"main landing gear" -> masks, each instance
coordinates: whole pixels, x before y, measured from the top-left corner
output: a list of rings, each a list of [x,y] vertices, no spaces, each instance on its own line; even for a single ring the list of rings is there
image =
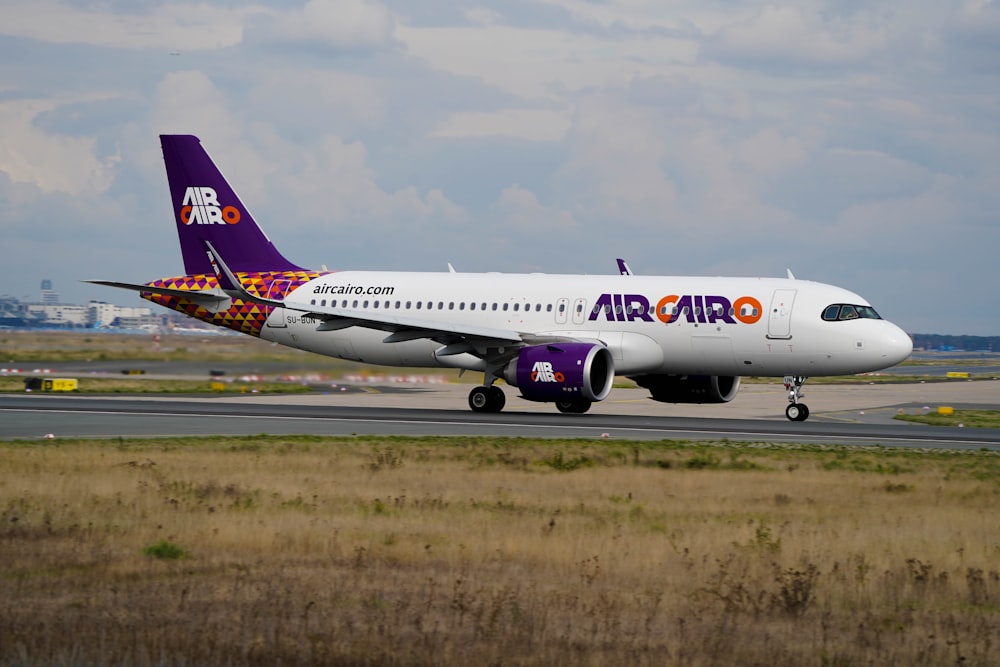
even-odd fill
[[[472,389],[469,395],[468,402],[470,407],[474,412],[491,413],[497,413],[501,411],[505,404],[505,395],[502,389],[496,386],[479,386]]]
[[[593,402],[585,400],[581,400],[579,401],[557,401],[555,404],[557,408],[561,413],[568,414],[581,414],[586,413],[590,408]]]
[[[789,420],[801,422],[806,420],[809,416],[809,409],[805,404],[798,402],[803,395],[802,387],[807,378],[804,376],[784,376],[784,386],[788,393],[789,404],[786,409],[786,416]]]

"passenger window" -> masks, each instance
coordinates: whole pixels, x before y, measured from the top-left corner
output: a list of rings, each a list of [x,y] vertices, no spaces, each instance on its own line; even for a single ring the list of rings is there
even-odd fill
[[[515,312],[519,311],[519,304],[515,303],[513,307],[513,309]]]
[[[449,302],[449,310],[454,310],[455,304],[454,302]]]
[[[504,303],[502,307],[503,312],[504,311],[507,311],[510,304]]]
[[[498,309],[498,304],[494,302],[492,305],[492,310],[495,311]]]
[[[552,312],[553,309],[552,304],[548,304],[547,307],[547,312]]]
[[[417,301],[415,305],[416,309],[421,309],[422,303],[423,302]]]
[[[369,305],[369,303],[366,299],[363,303],[363,308],[367,309]]]
[[[354,300],[352,306],[353,308],[357,308],[358,306],[358,300]]]
[[[460,302],[459,306],[459,310],[464,310],[465,308],[465,304],[464,302]]]
[[[470,310],[476,310],[476,304],[477,303],[474,302],[470,303]]]

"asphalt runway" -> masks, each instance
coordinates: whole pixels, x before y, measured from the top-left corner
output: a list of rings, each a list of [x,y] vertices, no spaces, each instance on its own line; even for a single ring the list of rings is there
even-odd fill
[[[614,439],[680,439],[873,445],[928,448],[1000,450],[1000,429],[930,427],[891,419],[899,411],[932,409],[923,402],[939,398],[956,407],[997,407],[1000,381],[941,385],[903,385],[894,387],[818,386],[811,391],[812,418],[801,424],[783,419],[784,397],[780,387],[747,385],[732,404],[709,406],[681,406],[653,403],[642,390],[615,390],[611,399],[597,405],[586,415],[561,415],[550,406],[518,400],[508,387],[508,407],[499,414],[476,414],[464,408],[468,386],[367,388],[363,391],[306,395],[230,395],[175,398],[100,397],[23,394],[0,395],[0,438],[93,437],[144,437],[174,435],[252,434],[377,435],[447,435]]]

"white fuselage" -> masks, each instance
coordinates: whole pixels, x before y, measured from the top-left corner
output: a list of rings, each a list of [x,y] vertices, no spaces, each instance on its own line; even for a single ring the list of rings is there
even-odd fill
[[[831,304],[870,305],[859,295],[837,287],[803,280],[763,278],[377,272],[344,271],[322,275],[287,294],[285,302],[336,308],[345,312],[515,331],[529,334],[599,341],[611,350],[617,375],[684,374],[731,376],[816,376],[849,374],[884,369],[905,359],[913,349],[909,337],[893,323],[872,317],[829,321],[822,316]],[[318,320],[281,307],[271,313],[261,338],[334,357],[375,364],[399,366],[447,366],[480,369],[481,360],[469,354],[441,355],[442,343],[424,338],[386,344],[387,332],[358,325],[332,331],[317,330]]]

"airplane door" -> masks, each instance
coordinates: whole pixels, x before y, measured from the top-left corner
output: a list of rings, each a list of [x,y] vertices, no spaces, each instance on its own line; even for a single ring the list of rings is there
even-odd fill
[[[774,291],[769,313],[768,328],[768,338],[775,339],[788,339],[792,337],[790,329],[791,316],[796,290],[790,289],[778,289]]]
[[[290,280],[273,280],[269,287],[267,295],[267,299],[281,300],[290,289]],[[268,327],[273,328],[286,328],[287,326],[284,307],[273,307],[266,321]]]
[[[573,322],[576,324],[583,324],[586,316],[585,310],[586,300],[583,298],[579,298],[575,300],[573,308]]]
[[[567,313],[569,306],[569,302],[567,298],[559,298],[556,303],[555,320],[556,324],[565,324],[567,321]]]

